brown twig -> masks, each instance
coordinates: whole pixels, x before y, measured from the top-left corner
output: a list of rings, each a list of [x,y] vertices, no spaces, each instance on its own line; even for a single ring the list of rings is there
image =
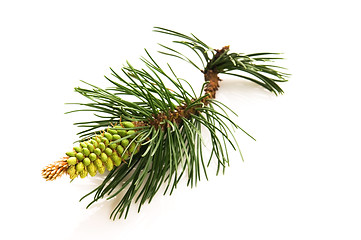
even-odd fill
[[[198,114],[198,113],[195,106],[188,108],[186,103],[175,108],[175,110],[165,113],[163,112],[153,116],[153,120],[149,124],[157,128],[159,127],[166,128],[167,124],[160,125],[165,122],[163,120],[168,120],[177,124],[179,124],[182,122],[182,118],[189,118],[193,114]],[[207,106],[209,99],[214,99],[216,95],[216,91],[218,90],[219,86],[219,81],[222,80],[218,77],[218,73],[217,69],[208,69],[201,72],[204,74],[204,78],[207,83],[204,88],[205,93],[205,97],[200,102]],[[229,46],[226,46],[221,49],[216,51],[214,58],[214,62],[218,58],[225,52],[229,50]]]

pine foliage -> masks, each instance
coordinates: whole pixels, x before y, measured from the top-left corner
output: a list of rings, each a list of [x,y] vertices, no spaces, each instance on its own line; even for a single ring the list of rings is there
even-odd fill
[[[263,87],[276,95],[284,93],[278,83],[286,81],[288,74],[279,71],[280,67],[273,65],[272,61],[281,59],[277,53],[258,53],[250,54],[230,53],[228,45],[218,50],[212,48],[192,34],[187,35],[163,28],[155,27],[153,31],[175,37],[171,47],[160,44],[162,54],[180,59],[189,63],[204,76],[204,84],[200,93],[193,89],[192,83],[179,77],[170,65],[160,66],[147,50],[141,60],[143,64],[143,68],[136,68],[128,61],[118,74],[111,68],[112,76],[106,78],[110,84],[110,88],[104,89],[85,82],[87,88],[76,87],[75,91],[88,99],[89,103],[75,103],[81,108],[70,112],[91,111],[96,116],[96,120],[74,123],[83,129],[79,133],[80,140],[88,139],[97,134],[102,130],[114,126],[121,121],[134,122],[137,135],[132,140],[139,150],[136,154],[132,154],[126,162],[111,170],[100,185],[81,199],[93,194],[93,199],[88,206],[103,198],[112,199],[122,193],[120,200],[111,215],[113,219],[125,217],[134,202],[138,203],[138,211],[145,202],[150,202],[162,186],[166,186],[163,194],[172,193],[179,183],[182,177],[186,177],[189,186],[195,186],[202,176],[207,179],[207,167],[213,160],[217,161],[217,174],[224,171],[229,162],[229,150],[235,150],[241,153],[234,135],[234,129],[244,130],[227,114],[236,114],[224,104],[215,99],[215,93],[218,88],[218,74],[225,74],[251,81]],[[203,154],[204,148],[204,130],[209,134],[211,140],[210,155],[206,160]],[[187,56],[175,47],[190,49],[195,55]],[[130,95],[135,101],[127,100]]]

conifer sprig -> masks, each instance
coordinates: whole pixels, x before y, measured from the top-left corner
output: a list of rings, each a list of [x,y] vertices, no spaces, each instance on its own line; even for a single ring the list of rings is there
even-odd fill
[[[172,43],[191,49],[194,53],[198,62],[176,49],[160,44],[163,49],[160,53],[184,60],[200,71],[204,78],[203,93],[199,96],[189,82],[178,77],[173,69],[167,64],[165,68],[156,62],[149,52],[140,60],[144,63],[144,68],[136,68],[127,61],[120,74],[111,69],[112,77],[104,77],[111,83],[111,87],[103,89],[88,83],[89,88],[78,87],[74,90],[91,101],[87,103],[75,103],[83,108],[67,112],[92,111],[98,120],[79,122],[74,124],[85,129],[78,133],[85,149],[92,144],[104,144],[104,148],[97,152],[102,162],[97,160],[99,170],[103,165],[110,166],[108,174],[100,185],[80,200],[94,193],[94,196],[88,207],[102,198],[111,199],[122,193],[122,197],[112,213],[111,219],[126,217],[133,202],[139,202],[138,212],[144,203],[150,202],[163,184],[166,186],[164,194],[173,192],[182,177],[186,174],[190,187],[196,186],[202,175],[208,180],[207,167],[214,158],[218,162],[217,174],[229,165],[229,148],[238,151],[243,159],[233,131],[238,128],[248,134],[232,120],[228,113],[236,114],[230,109],[215,99],[220,79],[219,74],[233,75],[253,82],[276,94],[284,93],[277,83],[286,81],[288,74],[277,71],[278,67],[267,63],[279,59],[272,53],[241,54],[237,53],[229,53],[229,45],[219,49],[213,49],[192,34],[188,35],[155,26],[154,31],[178,38]],[[211,138],[211,152],[207,160],[203,154],[205,144],[202,137],[205,130]],[[82,165],[84,149],[69,154],[78,154],[74,164]],[[120,121],[127,121],[126,134],[122,135],[117,125]],[[83,169],[76,167],[77,172],[73,170],[71,177],[84,176]],[[99,135],[99,131],[104,130],[108,135]],[[119,146],[124,147],[120,154],[117,150]],[[91,136],[94,140],[86,142]],[[186,87],[192,90],[187,92]]]
[[[154,31],[171,35],[183,39],[182,41],[173,41],[173,43],[180,44],[193,50],[201,61],[204,70],[201,70],[200,66],[196,64],[188,57],[186,57],[178,51],[173,48],[168,47],[161,44],[161,45],[166,51],[159,51],[160,53],[179,58],[188,62],[203,72],[210,70],[218,71],[216,73],[226,74],[239,77],[253,82],[260,85],[270,91],[276,94],[282,94],[283,91],[276,82],[283,82],[287,81],[288,73],[278,71],[278,69],[284,69],[284,68],[271,64],[269,64],[275,60],[279,60],[284,58],[279,57],[280,53],[270,53],[266,52],[249,54],[235,53],[229,53],[229,45],[220,50],[217,50],[210,47],[193,35],[189,36],[170,30],[164,28],[156,27]]]

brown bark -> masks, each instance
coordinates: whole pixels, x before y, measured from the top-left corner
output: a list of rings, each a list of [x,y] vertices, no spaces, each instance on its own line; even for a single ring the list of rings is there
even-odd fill
[[[156,128],[160,126],[160,123],[164,122],[166,119],[178,125],[182,122],[182,117],[189,118],[193,114],[198,114],[198,111],[195,109],[199,106],[192,107],[187,109],[187,105],[184,104],[177,107],[174,111],[170,111],[167,113],[161,113],[153,117],[155,118],[151,121],[150,120],[150,125],[157,127]],[[208,82],[204,87],[205,95],[209,95],[203,98],[201,102],[205,105],[207,105],[209,99],[214,99],[216,96],[216,92],[219,87],[219,81],[222,80],[218,77],[218,73],[216,69],[208,69],[203,72],[205,81]],[[217,50],[213,60],[215,60],[220,56],[226,51],[228,51],[229,47],[230,46],[226,46],[221,49]],[[160,127],[164,128],[168,127],[167,123]]]
[[[204,87],[205,94],[208,94],[208,97],[204,98],[202,102],[205,104],[209,103],[208,102],[208,99],[212,99],[215,98],[216,94],[217,89],[218,91],[219,85],[219,81],[221,81],[221,80],[218,76],[218,72],[215,70],[208,70],[204,75],[205,81],[210,82]]]

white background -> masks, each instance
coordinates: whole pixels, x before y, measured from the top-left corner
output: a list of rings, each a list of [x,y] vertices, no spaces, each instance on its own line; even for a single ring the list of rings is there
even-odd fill
[[[361,214],[360,95],[360,8],[355,1],[169,1],[0,1],[0,19],[1,143],[1,235],[9,239],[152,239],[361,239]],[[240,115],[234,120],[258,140],[254,141],[240,132],[236,133],[245,159],[243,163],[237,154],[232,155],[231,164],[224,175],[215,176],[215,169],[211,166],[208,173],[210,181],[203,179],[195,189],[187,188],[184,180],[172,196],[158,194],[150,205],[145,205],[138,215],[135,204],[126,220],[110,221],[109,216],[117,201],[100,202],[86,211],[85,207],[91,198],[79,203],[79,199],[100,183],[98,178],[70,182],[65,177],[53,182],[45,182],[39,173],[44,166],[59,159],[77,138],[74,121],[85,120],[80,114],[64,115],[71,108],[63,103],[82,100],[72,89],[82,85],[78,80],[84,80],[100,86],[108,86],[104,75],[110,76],[109,66],[119,71],[126,60],[136,63],[146,48],[164,64],[169,59],[156,54],[157,43],[171,40],[151,31],[153,26],[161,26],[188,34],[193,33],[215,49],[230,44],[231,51],[248,53],[264,51],[283,52],[286,59],[278,63],[288,68],[292,76],[288,83],[282,84],[286,94],[277,97],[255,85],[243,80],[228,78],[222,82],[217,98],[231,107]],[[198,87],[202,81],[202,75],[190,67],[175,63],[174,70]]]

